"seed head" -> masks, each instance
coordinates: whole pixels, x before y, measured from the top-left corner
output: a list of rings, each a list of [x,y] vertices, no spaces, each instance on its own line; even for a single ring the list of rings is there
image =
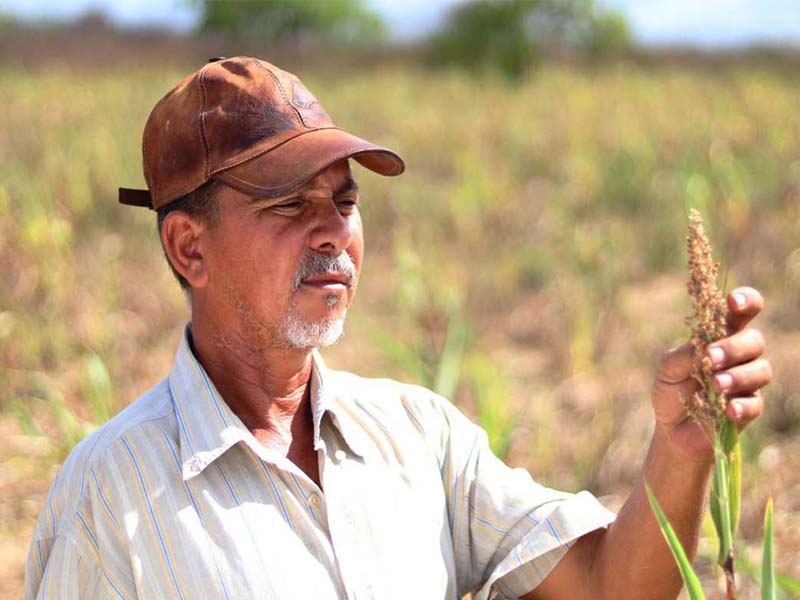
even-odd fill
[[[691,401],[687,402],[687,409],[692,416],[719,425],[724,417],[725,398],[714,391],[711,385],[711,380],[713,373],[711,362],[705,355],[707,345],[727,336],[726,321],[728,309],[723,293],[716,287],[720,264],[713,261],[711,245],[705,233],[701,217],[698,211],[691,209],[689,215],[689,225],[687,239],[689,275],[687,286],[692,305],[692,314],[685,319],[691,330],[691,340],[696,356],[704,357],[699,363],[695,362],[692,368],[692,376],[701,385],[701,389]]]

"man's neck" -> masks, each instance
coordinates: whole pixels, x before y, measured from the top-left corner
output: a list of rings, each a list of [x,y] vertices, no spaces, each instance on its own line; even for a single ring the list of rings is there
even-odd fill
[[[223,337],[200,321],[192,324],[191,336],[192,350],[229,407],[262,444],[284,452],[295,438],[304,438],[313,431],[310,406],[310,378],[313,364],[312,349],[250,348],[242,337],[226,333]]]

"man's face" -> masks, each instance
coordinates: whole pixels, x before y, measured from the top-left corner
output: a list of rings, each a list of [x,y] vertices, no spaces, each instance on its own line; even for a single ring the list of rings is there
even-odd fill
[[[206,231],[203,252],[208,268],[208,284],[205,291],[219,314],[229,315],[238,333],[255,352],[270,347],[304,347],[330,345],[341,335],[346,312],[353,298],[363,256],[363,231],[359,213],[357,188],[346,160],[333,165],[299,191],[288,196],[266,199],[250,196],[223,185],[218,197],[219,223]]]

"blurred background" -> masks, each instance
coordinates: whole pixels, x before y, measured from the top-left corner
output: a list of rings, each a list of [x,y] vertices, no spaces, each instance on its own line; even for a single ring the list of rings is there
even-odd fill
[[[766,391],[767,413],[746,434],[740,557],[745,599],[755,597],[751,573],[759,562],[762,511],[769,493],[776,501],[776,549],[785,598],[800,598],[800,304],[800,5],[794,0],[691,1],[605,0],[252,0],[245,2],[0,0],[0,266],[0,466],[0,597],[20,598],[27,544],[46,489],[71,446],[167,374],[187,315],[185,302],[162,257],[153,214],[117,205],[116,188],[141,186],[141,130],[152,106],[173,84],[214,56],[257,55],[299,74],[340,126],[399,151],[407,160],[407,174],[387,180],[358,169],[368,256],[344,340],[324,353],[331,367],[420,383],[443,393],[488,430],[495,452],[554,488],[592,490],[613,510],[620,506],[640,469],[651,429],[649,392],[660,353],[686,338],[685,233],[689,207],[703,213],[728,290],[743,283],[762,289],[768,304],[757,324],[766,334],[776,379]],[[697,563],[709,590],[717,587],[710,520]]]

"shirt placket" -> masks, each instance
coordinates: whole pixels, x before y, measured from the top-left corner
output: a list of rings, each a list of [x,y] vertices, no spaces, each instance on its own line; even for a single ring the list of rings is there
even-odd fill
[[[354,507],[359,506],[357,499],[350,495],[357,487],[357,483],[353,478],[354,472],[361,466],[353,461],[360,461],[338,443],[338,436],[324,436],[326,427],[323,427],[323,436],[328,439],[323,441],[321,481],[325,492],[320,501],[327,519],[330,538],[334,551],[341,581],[348,600],[370,600],[376,597],[374,589],[370,582],[370,572],[376,572],[374,549],[369,541],[370,535],[369,529],[361,516],[354,511]]]

